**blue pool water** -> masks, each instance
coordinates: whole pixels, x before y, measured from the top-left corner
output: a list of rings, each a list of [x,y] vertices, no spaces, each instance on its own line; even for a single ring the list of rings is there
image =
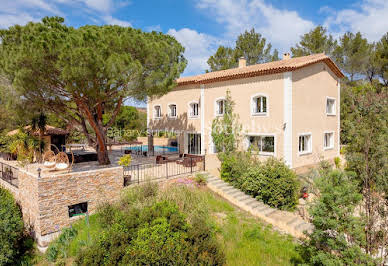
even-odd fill
[[[154,146],[154,151],[157,152],[178,152],[178,147],[166,146]],[[136,146],[130,147],[125,148],[128,150],[137,151],[141,150],[142,151],[148,151],[148,145],[144,145],[140,146]]]

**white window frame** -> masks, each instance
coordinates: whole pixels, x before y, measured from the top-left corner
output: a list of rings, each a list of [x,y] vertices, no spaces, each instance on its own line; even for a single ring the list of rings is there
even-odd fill
[[[327,116],[336,116],[336,98],[332,97],[328,97],[327,95],[325,105],[325,111]],[[327,108],[327,104],[329,100],[333,100],[334,101],[333,108],[333,113],[328,113],[327,110],[328,112]]]
[[[224,97],[220,97],[216,99],[215,98],[214,107],[214,113],[216,117],[222,117],[225,113],[225,108],[226,98]],[[218,112],[219,108],[218,109],[218,104],[220,101],[224,101],[224,107],[223,114],[219,114]]]
[[[178,114],[177,104],[175,103],[169,103],[168,106],[168,118],[175,119],[177,118]],[[175,116],[172,116],[171,113],[171,106],[174,105],[175,105]]]
[[[200,118],[200,105],[198,101],[192,101],[188,103],[188,117],[191,119],[196,119]],[[198,113],[197,115],[193,115],[193,104],[197,104],[198,106]]]
[[[153,108],[153,118],[156,119],[161,119],[163,115],[162,114],[162,106],[160,105],[154,105]],[[157,116],[156,113],[156,107],[159,107],[160,111],[160,116]]]
[[[267,152],[259,151],[257,155],[270,156],[276,157],[277,152],[277,138],[275,133],[247,133],[245,134],[246,142],[246,149],[248,149],[250,144],[249,142],[249,138],[252,137],[273,137],[274,139],[274,152]]]
[[[329,150],[334,149],[334,145],[335,133],[334,131],[325,131],[323,137],[323,149],[325,150]],[[325,138],[326,134],[332,134],[331,146],[325,147]]]
[[[312,133],[310,132],[305,132],[307,133],[302,133],[298,134],[297,144],[298,150],[298,155],[302,155],[311,154],[312,152],[313,141],[312,138]],[[302,137],[303,136],[310,136],[309,143],[309,145],[308,150],[304,151],[299,151],[299,141],[300,137]]]
[[[269,116],[269,96],[265,94],[261,93],[257,93],[259,94],[252,95],[251,98],[250,105],[251,111],[251,115],[254,116],[262,116],[266,117]],[[255,112],[254,107],[255,109],[256,104],[255,100],[260,97],[265,97],[266,99],[266,112]]]

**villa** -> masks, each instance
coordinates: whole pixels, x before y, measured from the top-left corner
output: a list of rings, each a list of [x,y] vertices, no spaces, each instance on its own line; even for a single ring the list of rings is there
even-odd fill
[[[345,76],[329,57],[324,54],[318,54],[290,59],[290,54],[284,54],[283,59],[278,61],[261,64],[246,66],[246,59],[240,58],[238,68],[212,72],[194,76],[179,78],[176,86],[171,92],[157,99],[147,99],[147,124],[149,129],[153,131],[162,130],[180,132],[177,138],[180,154],[200,154],[206,156],[206,166],[207,170],[218,167],[217,152],[211,138],[211,126],[214,119],[224,114],[225,97],[228,89],[235,104],[234,112],[239,115],[239,121],[242,125],[242,133],[243,137],[241,149],[247,149],[253,144],[258,152],[258,156],[264,159],[270,156],[281,158],[292,168],[297,169],[316,164],[322,159],[329,160],[339,155],[340,147],[340,79]],[[151,135],[149,143],[153,143]]]

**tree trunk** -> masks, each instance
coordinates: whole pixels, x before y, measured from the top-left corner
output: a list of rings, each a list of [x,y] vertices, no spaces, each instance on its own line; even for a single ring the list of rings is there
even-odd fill
[[[96,150],[99,164],[102,165],[108,165],[111,163],[110,162],[107,149],[106,140],[106,134],[104,129],[101,125],[101,122],[97,121],[94,115],[92,114],[87,106],[82,103],[84,102],[79,102],[81,106],[80,106],[84,112],[90,125],[93,129],[96,135]]]
[[[106,149],[106,145],[104,145],[105,148],[102,148],[98,143],[96,147],[98,161],[100,165],[108,165],[110,164],[109,153],[108,155],[108,150]]]

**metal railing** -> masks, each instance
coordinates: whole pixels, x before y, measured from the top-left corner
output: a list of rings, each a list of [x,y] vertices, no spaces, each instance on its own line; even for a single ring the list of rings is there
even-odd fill
[[[205,156],[192,156],[194,157],[189,157],[173,159],[169,159],[156,163],[140,164],[128,166],[123,168],[124,174],[124,186],[150,181],[160,181],[174,177],[187,174],[191,174],[200,171],[205,170]]]
[[[177,150],[171,150],[171,147],[173,146],[163,146],[157,145],[159,146],[154,146],[154,149],[150,151],[149,152],[147,147],[147,149],[143,149],[143,146],[133,146],[126,150],[128,152],[129,149],[131,155],[136,156],[151,156],[164,155],[168,155],[179,154],[179,150],[177,147]]]
[[[0,162],[0,178],[8,183],[13,186],[17,188],[18,188],[18,169],[10,165]]]

